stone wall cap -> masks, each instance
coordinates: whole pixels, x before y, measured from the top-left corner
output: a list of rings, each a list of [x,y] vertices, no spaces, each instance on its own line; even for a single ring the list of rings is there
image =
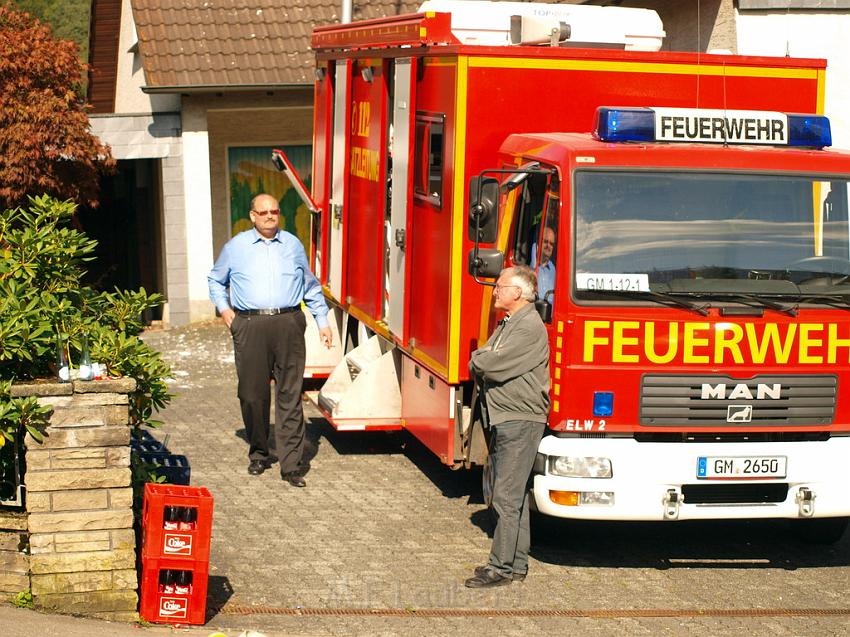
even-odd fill
[[[13,384],[11,388],[11,397],[24,397],[65,396],[77,393],[132,393],[136,388],[136,382],[134,378],[128,377],[121,378],[86,381],[75,380],[70,382],[59,382],[54,379],[37,379]]]
[[[54,379],[37,379],[13,384],[10,393],[12,397],[47,396],[55,396],[72,395],[74,390],[73,384],[69,382],[59,382]]]
[[[77,380],[73,381],[73,388],[75,393],[128,393],[133,392],[136,388],[136,380],[131,377],[123,377],[119,378],[88,381],[81,381]]]

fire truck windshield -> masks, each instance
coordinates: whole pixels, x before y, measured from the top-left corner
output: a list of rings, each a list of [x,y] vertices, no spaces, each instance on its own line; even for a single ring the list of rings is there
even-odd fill
[[[650,298],[652,293],[751,303],[760,297],[769,308],[768,297],[817,303],[845,305],[850,293],[850,225],[848,221],[848,181],[844,179],[763,174],[586,170],[575,173],[574,287],[577,299],[610,298],[620,291],[636,298]]]

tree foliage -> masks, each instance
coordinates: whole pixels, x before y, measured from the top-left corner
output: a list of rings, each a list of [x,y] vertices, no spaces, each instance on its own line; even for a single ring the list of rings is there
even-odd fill
[[[76,43],[80,53],[79,58],[84,61],[88,61],[88,47],[89,27],[91,12],[91,0],[13,0],[14,4],[21,10],[29,13],[43,22],[51,25],[55,37],[72,41]]]
[[[67,349],[72,363],[78,361],[85,337],[93,360],[107,364],[109,373],[134,378],[138,387],[130,396],[130,424],[135,427],[159,425],[152,418],[154,411],[166,405],[171,398],[164,380],[171,372],[159,354],[137,337],[142,330],[141,313],[162,303],[161,295],[137,291],[98,292],[81,284],[85,262],[89,261],[97,243],[69,226],[75,210],[74,204],[44,196],[30,199],[29,207],[0,211],[0,448],[26,428],[37,440],[39,427],[45,424],[49,410],[40,407],[34,398],[12,398],[9,382],[56,375],[55,363],[58,342]]]
[[[85,103],[78,94],[87,66],[79,60],[77,47],[73,42],[55,39],[49,28],[28,14],[19,12],[6,5],[0,5],[0,206],[11,207],[24,203],[28,195],[45,194],[96,207],[99,175],[113,169],[115,164],[108,147],[90,132]]]

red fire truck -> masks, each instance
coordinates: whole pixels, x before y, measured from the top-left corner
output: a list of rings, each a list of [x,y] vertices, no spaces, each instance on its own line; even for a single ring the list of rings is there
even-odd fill
[[[418,14],[318,28],[311,38],[316,54],[312,262],[332,306],[346,352],[318,395],[318,405],[338,430],[406,429],[451,467],[486,464],[486,435],[477,416],[467,362],[498,320],[491,304],[492,284],[502,266],[527,263],[539,272],[538,308],[548,325],[551,354],[551,414],[530,484],[535,510],[556,517],[605,520],[671,520],[737,518],[787,518],[815,541],[840,539],[850,516],[850,289],[849,154],[829,150],[829,122],[823,117],[825,61],[657,51],[663,31],[653,12],[594,7],[464,2],[467,14],[445,2]],[[589,17],[576,9],[600,10]]]

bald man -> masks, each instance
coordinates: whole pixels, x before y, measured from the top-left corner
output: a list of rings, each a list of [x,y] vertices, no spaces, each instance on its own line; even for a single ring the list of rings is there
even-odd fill
[[[307,321],[300,307],[303,300],[317,322],[320,340],[327,348],[332,345],[327,316],[328,310],[319,282],[310,270],[304,249],[299,239],[279,227],[280,211],[277,199],[266,193],[253,198],[249,213],[253,228],[236,235],[224,247],[208,277],[210,297],[232,335],[238,380],[238,390],[243,422],[249,443],[249,475],[260,475],[277,460],[269,451],[274,446],[279,457],[282,480],[295,487],[305,487],[303,456],[305,427],[301,402],[301,392],[306,354],[304,335]],[[270,445],[270,377],[275,381],[275,418],[274,445]]]

